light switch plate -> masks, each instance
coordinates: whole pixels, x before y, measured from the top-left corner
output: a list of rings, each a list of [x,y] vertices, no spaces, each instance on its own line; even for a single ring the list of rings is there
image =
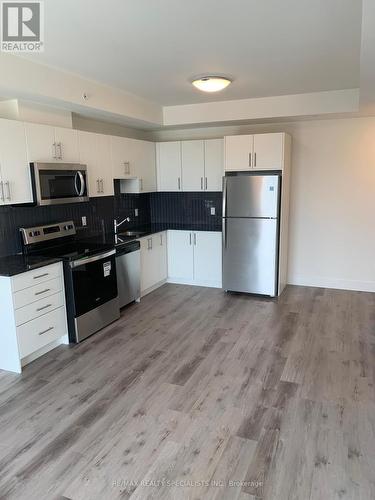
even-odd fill
[[[87,220],[86,216],[82,216],[82,226],[87,226]]]
[[[139,213],[138,207],[137,209],[136,207],[134,211],[135,213],[135,217],[138,217]]]
[[[215,207],[211,207],[210,210],[211,215],[216,215],[216,211]]]

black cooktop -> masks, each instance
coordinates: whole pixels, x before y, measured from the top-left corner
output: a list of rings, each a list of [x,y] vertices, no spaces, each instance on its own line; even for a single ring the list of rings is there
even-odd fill
[[[114,249],[114,245],[108,244],[104,244],[90,243],[82,241],[72,241],[68,243],[35,249],[31,252],[33,256],[37,255],[52,258],[58,258],[65,261],[71,261],[103,253]]]

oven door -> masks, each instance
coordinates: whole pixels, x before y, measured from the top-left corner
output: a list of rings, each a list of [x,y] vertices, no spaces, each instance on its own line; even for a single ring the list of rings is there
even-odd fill
[[[34,191],[34,198],[38,205],[47,205],[68,203],[86,201],[88,200],[87,187],[87,174],[85,165],[71,164],[36,163],[31,165],[32,178]]]
[[[79,317],[91,311],[116,298],[118,294],[117,287],[116,267],[115,256],[115,249],[103,254],[74,261],[70,263],[74,298],[75,318]]]

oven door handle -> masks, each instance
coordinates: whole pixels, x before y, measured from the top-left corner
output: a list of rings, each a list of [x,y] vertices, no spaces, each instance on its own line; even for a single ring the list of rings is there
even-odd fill
[[[76,192],[78,196],[83,196],[83,195],[85,188],[85,182],[83,174],[78,170],[75,175],[74,183]],[[81,186],[80,190],[78,189],[77,182],[77,178],[79,178],[80,182],[80,186]]]
[[[113,249],[103,254],[101,254],[90,257],[80,259],[70,262],[70,266],[71,268],[75,268],[84,265],[97,261],[102,260],[110,256],[115,255],[116,251],[117,250]]]

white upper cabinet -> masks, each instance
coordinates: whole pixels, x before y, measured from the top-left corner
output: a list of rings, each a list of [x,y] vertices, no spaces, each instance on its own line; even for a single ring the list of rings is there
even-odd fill
[[[90,197],[109,196],[114,194],[113,180],[112,171],[110,167],[110,138],[109,136],[79,131],[78,136],[79,141],[80,163],[87,165],[88,173],[88,189]]]
[[[227,171],[250,170],[252,167],[253,135],[240,135],[238,136],[229,136],[225,137],[225,170]]]
[[[50,126],[31,123],[25,123],[28,156],[29,162],[50,162],[57,161],[58,153],[55,138],[54,127]]]
[[[156,179],[155,148],[155,143],[139,140],[134,140],[134,145],[133,147],[135,163],[135,173],[139,180],[139,192],[152,192],[156,191]]]
[[[65,162],[78,163],[79,161],[78,133],[79,131],[67,128],[55,127],[55,139],[58,152],[58,160]]]
[[[206,191],[222,191],[222,180],[224,172],[224,162],[223,139],[211,139],[204,141],[205,153],[205,178],[204,187]]]
[[[115,179],[124,179],[136,176],[135,163],[134,141],[128,138],[121,137],[115,136],[111,136],[111,157],[112,163],[113,175]]]
[[[273,133],[271,134],[258,134],[254,135],[253,158],[253,168],[260,170],[270,169],[274,170],[283,169],[283,150],[285,133]]]
[[[269,133],[267,134],[244,135],[236,136],[229,136],[225,137],[225,171],[264,170],[270,169],[273,170],[279,170],[284,168],[284,153],[285,133]]]
[[[224,169],[223,164],[223,139],[212,139],[210,140],[196,140],[186,141],[164,142],[157,144],[157,162],[158,184],[158,191],[220,191],[222,188],[222,178]]]
[[[158,191],[182,191],[182,173],[181,150],[181,145],[180,141],[175,141],[173,142],[163,142],[157,144],[157,162],[158,184]]]
[[[78,133],[77,130],[30,123],[25,123],[26,136],[27,142],[28,157],[30,162],[57,162],[79,163]]]
[[[150,192],[156,190],[155,146],[152,142],[134,139],[112,136],[111,139],[111,152],[113,175],[114,179],[127,179],[138,178],[137,188],[136,192]]]
[[[0,119],[0,205],[9,204],[29,203],[33,201],[30,171],[27,155],[26,140],[24,123],[12,120]]]
[[[203,191],[205,188],[205,169],[204,146],[204,140],[193,140],[191,141],[182,141],[181,144],[182,168],[182,183],[183,191]]]

